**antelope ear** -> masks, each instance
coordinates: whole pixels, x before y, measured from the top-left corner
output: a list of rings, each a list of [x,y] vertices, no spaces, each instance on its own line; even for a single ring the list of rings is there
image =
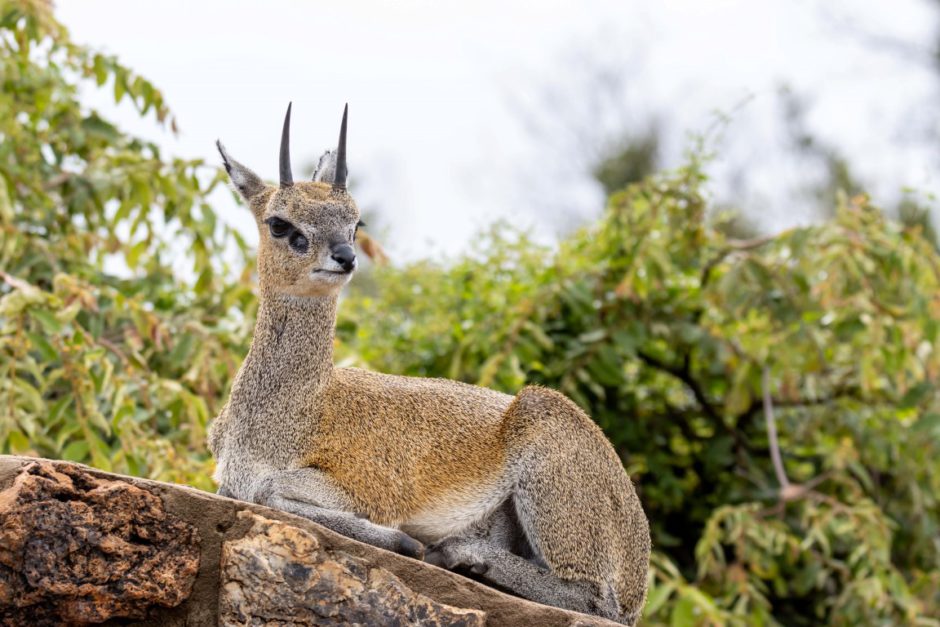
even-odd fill
[[[344,109],[338,143],[336,150],[327,150],[320,158],[312,176],[312,181],[332,183],[334,190],[346,191],[347,186],[346,142],[347,132],[348,103]]]
[[[224,166],[234,187],[245,200],[249,201],[264,189],[265,185],[258,175],[248,168],[237,161],[228,154],[221,142],[217,140],[216,145],[222,158]]]
[[[312,176],[313,181],[332,183],[334,178],[336,163],[336,151],[327,150],[320,158]]]

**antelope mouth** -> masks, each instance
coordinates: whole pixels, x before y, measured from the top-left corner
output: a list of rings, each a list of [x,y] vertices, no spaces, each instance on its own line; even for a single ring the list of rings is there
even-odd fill
[[[347,283],[352,278],[353,270],[346,271],[341,269],[339,270],[334,270],[323,268],[319,268],[311,271],[308,276],[310,281],[314,283],[319,283],[333,285],[339,285]]]
[[[352,269],[348,271],[343,270],[314,269],[311,274],[328,274],[341,276],[350,274],[352,273]]]

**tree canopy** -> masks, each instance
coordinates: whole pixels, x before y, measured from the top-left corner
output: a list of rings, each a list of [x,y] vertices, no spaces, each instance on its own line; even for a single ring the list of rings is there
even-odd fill
[[[579,403],[604,429],[634,480],[653,528],[654,554],[646,619],[649,624],[691,625],[940,624],[940,397],[937,392],[940,256],[918,227],[892,222],[863,196],[840,196],[824,223],[749,240],[731,239],[710,206],[702,163],[693,157],[684,168],[646,178],[612,193],[602,218],[548,249],[503,225],[494,225],[471,254],[449,263],[424,262],[378,267],[343,300],[337,331],[337,361],[392,373],[453,378],[514,393],[530,382],[557,388]],[[156,145],[129,135],[80,102],[79,85],[97,85],[159,124],[174,125],[159,89],[113,58],[74,44],[43,1],[0,4],[0,363],[0,451],[72,459],[107,469],[213,489],[205,426],[219,412],[249,340],[257,300],[251,285],[252,259],[239,235],[218,220],[206,196],[223,178],[216,165],[165,157]]]
[[[3,450],[90,462],[102,468],[211,487],[205,443],[206,422],[220,409],[226,386],[246,348],[254,299],[248,282],[233,279],[221,262],[225,250],[244,250],[239,236],[225,228],[206,201],[206,194],[223,179],[217,168],[194,160],[164,158],[157,145],[126,134],[96,112],[81,105],[78,91],[81,83],[113,91],[115,102],[130,102],[142,115],[171,126],[175,124],[159,90],[113,58],[73,44],[45,1],[5,2],[0,10],[0,111],[0,277],[4,284],[0,305],[0,362],[3,411],[0,432]],[[186,282],[173,269],[182,265],[194,279]]]

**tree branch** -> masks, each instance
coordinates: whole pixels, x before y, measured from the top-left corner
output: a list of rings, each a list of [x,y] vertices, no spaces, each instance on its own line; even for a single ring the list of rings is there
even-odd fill
[[[813,399],[775,399],[771,396],[771,402],[774,408],[806,408],[826,405],[844,399],[862,400],[859,395],[859,389],[855,386],[847,386],[840,388],[838,387],[826,396]],[[763,407],[762,399],[756,399],[751,401],[750,405],[737,416],[737,420],[745,419],[751,417]]]
[[[781,235],[776,233],[776,235],[766,236],[745,240],[728,240],[723,248],[710,260],[704,265],[700,278],[700,287],[705,288],[711,280],[712,271],[731,254],[735,252],[752,250],[773,241]]]
[[[791,485],[784,468],[780,451],[773,407],[770,391],[770,372],[769,367],[765,366],[762,373],[762,386],[763,404],[768,436],[768,443],[771,457],[778,482],[781,488],[781,494],[785,493]]]

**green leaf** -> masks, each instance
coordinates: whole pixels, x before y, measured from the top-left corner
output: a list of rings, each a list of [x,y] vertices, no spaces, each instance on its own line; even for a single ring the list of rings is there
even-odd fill
[[[940,438],[940,413],[928,413],[921,416],[914,424],[912,428],[913,432],[920,434],[926,433],[931,434],[935,437]]]
[[[126,93],[126,88],[125,84],[126,76],[124,72],[118,71],[114,76],[114,99],[115,103],[119,103]]]
[[[31,308],[29,311],[30,316],[38,322],[46,333],[52,335],[57,334],[62,331],[62,325],[56,318],[52,312],[43,309]]]
[[[107,81],[108,75],[108,70],[106,66],[104,58],[100,55],[95,55],[93,63],[93,70],[96,80],[96,82],[99,87],[104,85]]]
[[[731,389],[725,400],[725,413],[732,416],[740,415],[750,407],[752,397],[750,376],[752,371],[751,364],[744,362],[734,371]]]
[[[142,240],[129,248],[125,254],[125,259],[128,265],[132,268],[137,268],[140,257],[150,248],[150,243],[146,240]]]
[[[57,351],[45,336],[32,332],[27,332],[27,336],[31,343],[40,354],[43,359],[48,362],[52,362],[57,361],[59,356]]]
[[[19,431],[14,430],[9,432],[7,435],[7,441],[10,447],[10,451],[15,454],[18,453],[26,453],[31,451],[31,446],[30,441],[27,436]]]
[[[65,396],[57,400],[50,406],[47,419],[47,424],[55,424],[61,417],[64,411],[73,401],[72,397],[69,396]]]
[[[670,618],[670,627],[696,627],[698,623],[696,606],[693,600],[687,596],[681,596],[674,606]]]
[[[908,409],[916,407],[933,391],[933,385],[928,381],[924,381],[912,386],[906,393],[901,400],[899,406],[902,409]]]
[[[39,390],[35,387],[26,379],[14,379],[13,384],[16,389],[20,392],[19,396],[30,411],[38,414],[44,412],[45,408],[45,404],[43,400],[42,395]]]
[[[664,606],[666,602],[675,590],[675,586],[670,583],[661,583],[652,586],[649,592],[646,605],[644,609],[644,617],[652,617]]]
[[[587,344],[592,343],[599,341],[603,339],[607,336],[607,331],[604,329],[598,329],[596,330],[581,334],[578,338],[579,341]]]
[[[89,451],[88,443],[80,440],[71,442],[62,452],[62,458],[68,460],[78,462],[83,462],[87,459]]]

